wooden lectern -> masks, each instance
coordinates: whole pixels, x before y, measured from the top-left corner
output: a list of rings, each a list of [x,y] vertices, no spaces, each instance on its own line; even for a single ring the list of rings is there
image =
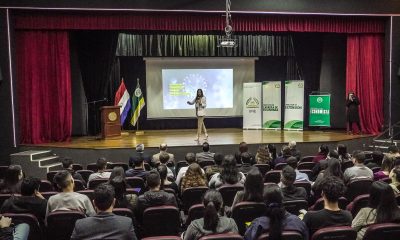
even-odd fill
[[[101,128],[102,138],[120,137],[121,135],[120,111],[120,106],[104,106],[100,108],[101,112]]]

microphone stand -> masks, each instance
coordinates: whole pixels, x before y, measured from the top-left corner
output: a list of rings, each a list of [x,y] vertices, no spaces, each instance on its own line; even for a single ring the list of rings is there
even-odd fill
[[[85,106],[86,104],[86,135],[89,135],[89,128],[88,124],[89,120],[89,108],[90,106],[94,106],[95,107],[97,103],[109,101],[108,100],[107,98],[102,98],[104,99],[101,99],[84,103]],[[94,120],[95,124],[94,129],[94,135],[96,135],[97,127],[98,123],[97,122],[97,113],[95,110],[94,115]]]

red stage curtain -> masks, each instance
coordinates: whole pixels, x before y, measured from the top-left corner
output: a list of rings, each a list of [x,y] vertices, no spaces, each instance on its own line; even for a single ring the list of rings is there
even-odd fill
[[[218,13],[181,13],[121,12],[64,12],[56,11],[48,12],[27,12],[24,11],[20,12],[16,12],[15,21],[15,29],[58,29],[115,30],[170,31],[207,32],[214,31],[218,31],[222,33],[225,25],[225,19]],[[345,33],[384,33],[385,22],[385,18],[369,17],[333,16],[309,16],[287,15],[247,14],[233,14],[233,27],[235,32],[322,32]]]
[[[18,81],[19,109],[20,139],[20,143],[30,143],[35,144],[54,141],[66,141],[70,139],[72,128],[71,80],[70,71],[69,40],[68,32],[49,31],[22,31],[16,33],[17,49],[16,53]]]
[[[353,90],[360,99],[360,114],[361,126],[365,132],[375,134],[380,132],[384,120],[383,109],[383,80],[384,76],[383,69],[384,45],[384,40],[382,35],[378,34],[370,35],[372,34],[364,35],[349,35],[347,39],[347,56],[346,93],[347,93]]]

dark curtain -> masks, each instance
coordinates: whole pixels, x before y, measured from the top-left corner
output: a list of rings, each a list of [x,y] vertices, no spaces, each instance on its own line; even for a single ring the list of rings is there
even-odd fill
[[[118,33],[111,31],[80,31],[74,33],[75,42],[77,43],[77,47],[80,70],[88,106],[88,130],[90,135],[96,135],[100,130],[100,115],[99,108],[104,105],[108,104],[107,94],[113,63],[115,59],[115,54],[118,38]]]
[[[37,11],[20,11],[16,12],[15,25],[16,29],[70,29],[103,30],[131,30],[154,31],[204,32],[217,31],[222,33],[225,25],[225,18],[219,13],[188,13],[182,12],[178,13],[126,12],[121,11],[117,12],[103,12],[97,11],[89,12]],[[385,18],[373,17],[347,16],[316,16],[255,14],[232,14],[234,32],[325,32],[348,33],[384,33],[385,22]]]
[[[346,81],[346,94],[353,90],[360,99],[360,116],[361,126],[366,133],[376,134],[380,132],[383,122],[383,77],[384,39],[382,35],[378,34],[372,35],[349,35],[347,39],[347,58]]]
[[[16,52],[18,83],[20,138],[20,143],[31,144],[36,144],[55,141],[68,141],[71,135],[72,123],[71,82],[70,69],[69,40],[68,33],[64,31],[17,31],[16,36],[17,41],[16,48]]]

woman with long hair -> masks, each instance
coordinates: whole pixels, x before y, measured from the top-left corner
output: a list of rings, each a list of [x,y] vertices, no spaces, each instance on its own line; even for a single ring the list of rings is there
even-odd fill
[[[379,223],[389,223],[393,222],[400,223],[400,209],[397,204],[394,193],[391,187],[386,182],[380,181],[376,181],[372,183],[370,190],[369,201],[368,207],[361,209],[353,220],[352,223],[352,227],[358,232],[357,236],[357,240],[362,240],[367,228],[370,224]]]
[[[240,202],[244,201],[255,202],[263,202],[263,196],[264,182],[263,177],[258,168],[254,167],[247,173],[246,180],[244,184],[244,189],[243,191],[239,191],[237,192],[233,201],[232,208],[232,210],[234,206]]]
[[[123,168],[123,167],[118,166],[113,168],[109,179],[112,179],[118,176],[122,177],[125,180],[126,177],[125,172]]]
[[[232,218],[228,218],[221,215],[221,210],[223,210],[223,201],[221,193],[215,190],[208,190],[205,194],[203,198],[203,203],[205,208],[203,218],[193,220],[189,226],[184,234],[184,240],[196,240],[206,235],[222,233],[238,233],[238,228],[235,222]]]
[[[158,173],[159,171],[161,182],[160,189],[163,190],[166,188],[173,189],[175,193],[176,194],[177,194],[179,190],[177,184],[174,182],[169,181],[167,177],[168,171],[167,166],[165,165],[159,165],[157,168]]]
[[[280,188],[276,185],[271,185],[264,190],[263,198],[265,203],[267,207],[267,211],[265,212],[265,216],[260,217],[252,221],[251,225],[247,230],[244,236],[244,239],[249,240],[253,240],[257,239],[262,233],[269,232],[269,240],[282,240],[282,230],[292,230],[300,232],[302,234],[304,239],[308,239],[309,232],[304,222],[298,217],[287,212],[283,205],[283,195]]]
[[[20,193],[21,189],[20,190],[23,177],[23,174],[22,169],[20,165],[10,165],[6,171],[5,170],[5,174],[4,179],[0,185],[0,192],[3,193]]]
[[[275,160],[277,157],[277,150],[274,144],[268,144],[267,147],[271,155],[272,161],[276,161]]]
[[[400,194],[400,166],[395,166],[390,173],[389,178],[390,176],[391,181],[390,185],[392,188],[395,194]]]
[[[323,144],[322,143],[319,147],[317,155],[313,158],[313,162],[318,163],[322,160],[326,159],[329,153],[329,147],[327,145]]]
[[[321,192],[322,188],[323,179],[324,179],[331,176],[337,177],[343,180],[343,173],[341,167],[340,161],[338,159],[332,158],[333,159],[329,159],[327,164],[327,168],[319,173],[313,185],[312,184],[312,189],[315,195],[315,196],[319,196]]]
[[[346,101],[347,113],[347,128],[348,134],[352,134],[354,133],[353,128],[353,122],[357,125],[359,133],[363,132],[362,131],[360,123],[359,110],[360,101],[358,97],[356,96],[354,92],[350,91],[348,94]]]
[[[202,171],[201,167],[197,163],[193,163],[191,164],[190,164],[182,180],[181,185],[181,192],[182,194],[184,190],[188,188],[197,187],[207,186],[207,182],[205,176]]]
[[[235,158],[233,155],[226,155],[222,163],[222,168],[221,173],[218,173],[214,174],[210,180],[209,185],[210,188],[218,188],[224,184],[228,184],[232,185],[237,184],[244,184],[246,178],[244,174],[238,171]]]
[[[136,203],[137,195],[133,194],[127,194],[126,191],[127,185],[125,179],[121,176],[117,176],[112,179],[109,180],[109,184],[113,186],[115,191],[115,208],[127,208],[132,210],[133,212]]]
[[[339,157],[338,159],[342,162],[351,160],[351,156],[350,155],[347,151],[347,146],[343,144],[338,144],[337,146],[337,150]]]
[[[206,128],[204,123],[204,119],[206,114],[205,110],[206,108],[206,98],[203,93],[203,89],[197,89],[196,96],[192,101],[187,101],[187,104],[191,105],[195,105],[196,112],[196,116],[198,121],[197,133],[197,137],[194,141],[199,141],[199,140],[202,130],[204,131],[206,141],[208,138],[208,136]]]
[[[259,146],[259,147],[256,154],[255,159],[256,157],[256,163],[259,164],[271,164],[272,158],[271,159],[271,154],[268,148],[268,146],[266,146],[262,145],[264,146]]]

